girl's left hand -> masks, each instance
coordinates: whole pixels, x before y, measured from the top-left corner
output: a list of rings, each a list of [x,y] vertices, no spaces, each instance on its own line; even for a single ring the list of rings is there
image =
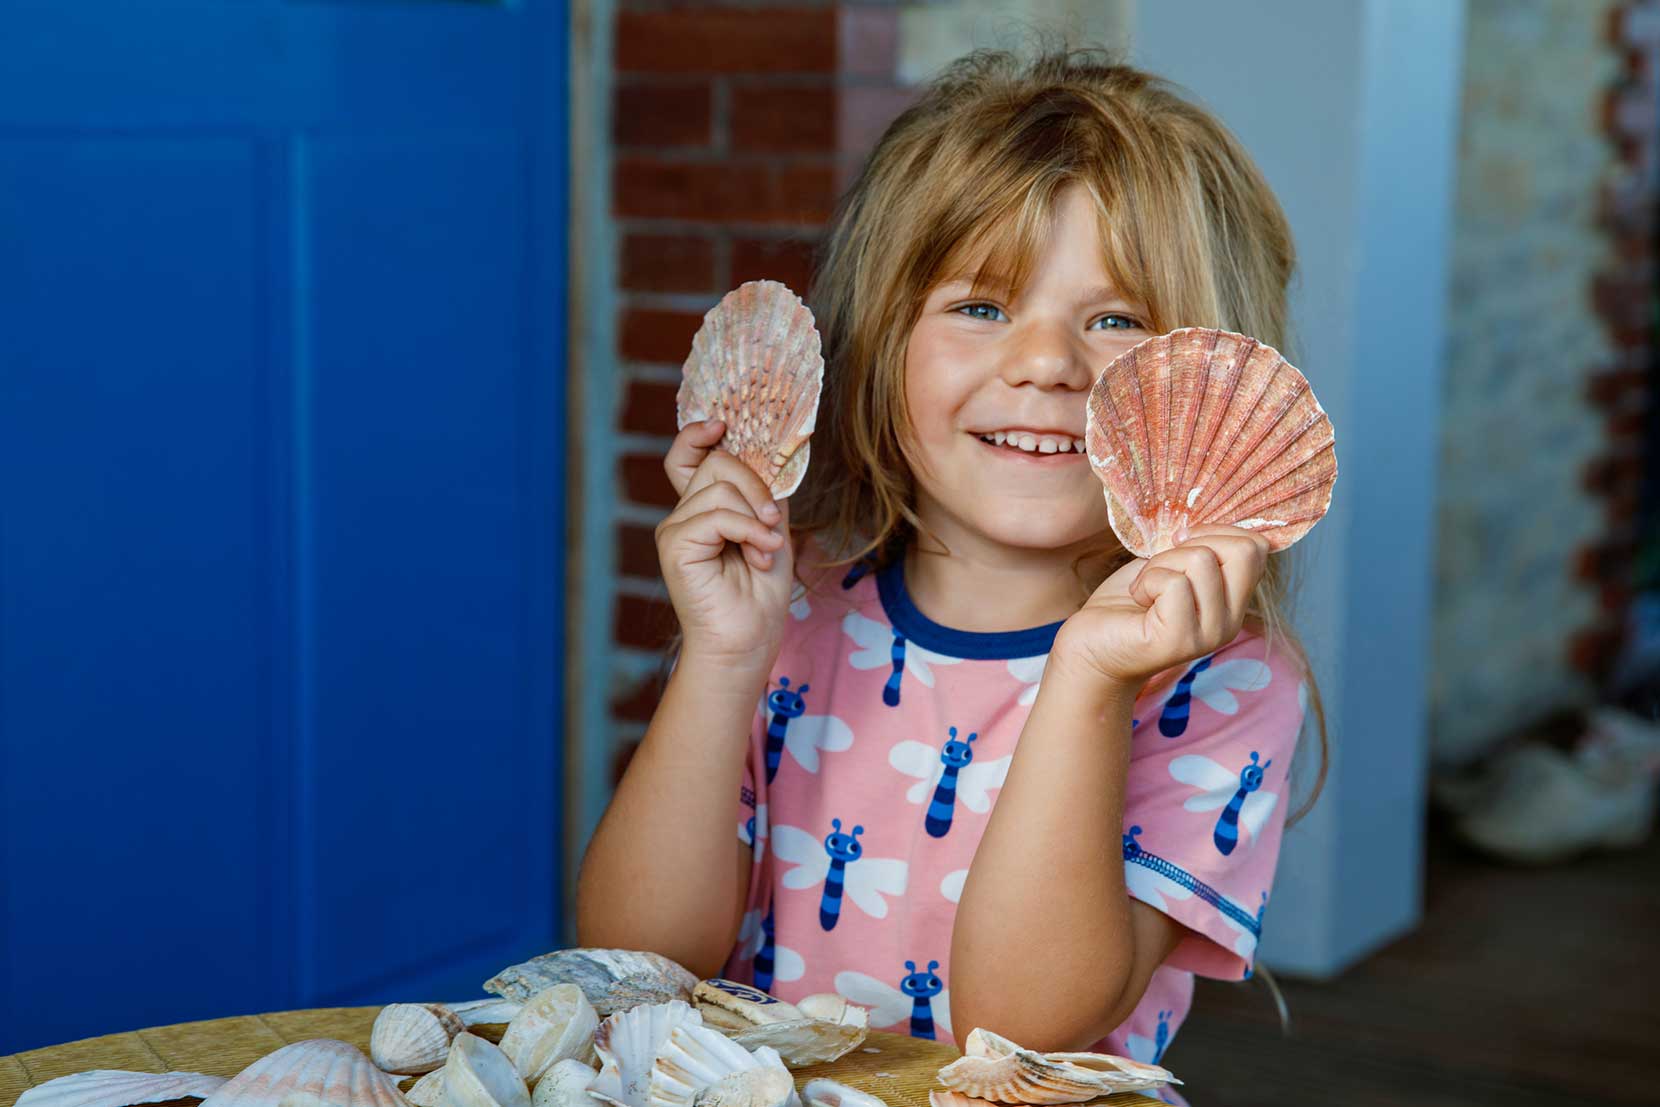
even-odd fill
[[[1185,542],[1150,559],[1134,559],[1104,581],[1079,611],[1065,621],[1053,648],[1066,666],[1089,670],[1135,695],[1148,677],[1226,646],[1240,633],[1252,592],[1265,570],[1270,546],[1263,536],[1234,526],[1212,525],[1194,528]]]

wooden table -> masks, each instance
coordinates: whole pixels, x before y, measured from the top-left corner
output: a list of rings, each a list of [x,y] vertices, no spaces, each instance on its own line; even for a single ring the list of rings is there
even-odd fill
[[[288,1043],[314,1038],[334,1038],[348,1042],[367,1052],[370,1031],[380,1006],[292,1011],[179,1024],[99,1037],[0,1057],[0,1107],[12,1107],[19,1095],[29,1087],[63,1075],[93,1069],[161,1072],[179,1070],[231,1077],[256,1060]],[[815,1076],[828,1076],[877,1095],[893,1107],[928,1107],[928,1090],[937,1086],[936,1070],[960,1054],[953,1046],[873,1030],[862,1048],[833,1063],[796,1071],[799,1086]],[[1150,1107],[1156,1101],[1130,1094],[1097,1099],[1090,1107]],[[472,1031],[498,1041],[504,1026],[478,1026]]]

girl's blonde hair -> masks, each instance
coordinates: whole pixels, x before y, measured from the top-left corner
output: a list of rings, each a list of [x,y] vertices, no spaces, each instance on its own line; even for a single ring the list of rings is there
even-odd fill
[[[1287,351],[1287,286],[1296,261],[1289,225],[1272,192],[1240,143],[1212,115],[1177,95],[1167,83],[1092,49],[1059,49],[1024,62],[1008,52],[978,51],[951,64],[885,132],[854,184],[838,204],[809,295],[824,342],[825,384],[808,476],[792,501],[792,528],[815,536],[840,564],[871,555],[879,564],[898,555],[920,528],[906,449],[909,426],[903,375],[907,340],[931,288],[976,261],[975,283],[1003,283],[1018,297],[1063,188],[1074,183],[1090,191],[1099,214],[1106,270],[1125,297],[1146,306],[1154,334],[1189,325],[1227,328]],[[1272,556],[1248,612],[1273,647],[1276,638],[1289,644],[1304,670],[1322,747],[1318,777],[1298,815],[1310,808],[1325,779],[1327,740],[1323,704],[1300,643],[1286,618],[1289,562]],[[1092,570],[1099,580],[1131,558],[1120,546]],[[1178,678],[1179,670],[1157,677],[1155,684]]]

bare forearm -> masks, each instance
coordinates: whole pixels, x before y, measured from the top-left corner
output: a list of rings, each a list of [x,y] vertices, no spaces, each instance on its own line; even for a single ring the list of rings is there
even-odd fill
[[[684,658],[671,678],[655,716],[586,852],[578,884],[578,941],[585,946],[648,949],[668,955],[704,977],[716,975],[735,942],[744,889],[737,886],[735,802],[754,711],[766,677],[735,679],[732,671],[705,671],[695,659]]]
[[[1134,693],[1103,687],[1099,681],[1071,678],[1054,657],[1019,742],[1017,753],[971,867],[956,916],[951,957],[953,1024],[961,1033],[981,1024],[1032,1048],[1077,1049],[1111,1031],[1130,973],[1134,944],[1122,866],[1111,862],[1120,848]]]

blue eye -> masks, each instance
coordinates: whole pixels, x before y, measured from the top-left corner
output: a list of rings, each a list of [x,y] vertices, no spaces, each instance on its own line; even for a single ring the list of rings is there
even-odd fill
[[[1115,313],[1111,313],[1102,317],[1095,322],[1110,322],[1115,320],[1119,322],[1101,329],[1114,329],[1121,330],[1141,328],[1142,324],[1133,317]]]
[[[999,317],[1003,317],[1001,310],[994,305],[987,303],[971,303],[953,310],[967,315],[971,318],[994,322],[999,321]],[[989,316],[975,313],[981,309],[992,312],[995,316]]]

